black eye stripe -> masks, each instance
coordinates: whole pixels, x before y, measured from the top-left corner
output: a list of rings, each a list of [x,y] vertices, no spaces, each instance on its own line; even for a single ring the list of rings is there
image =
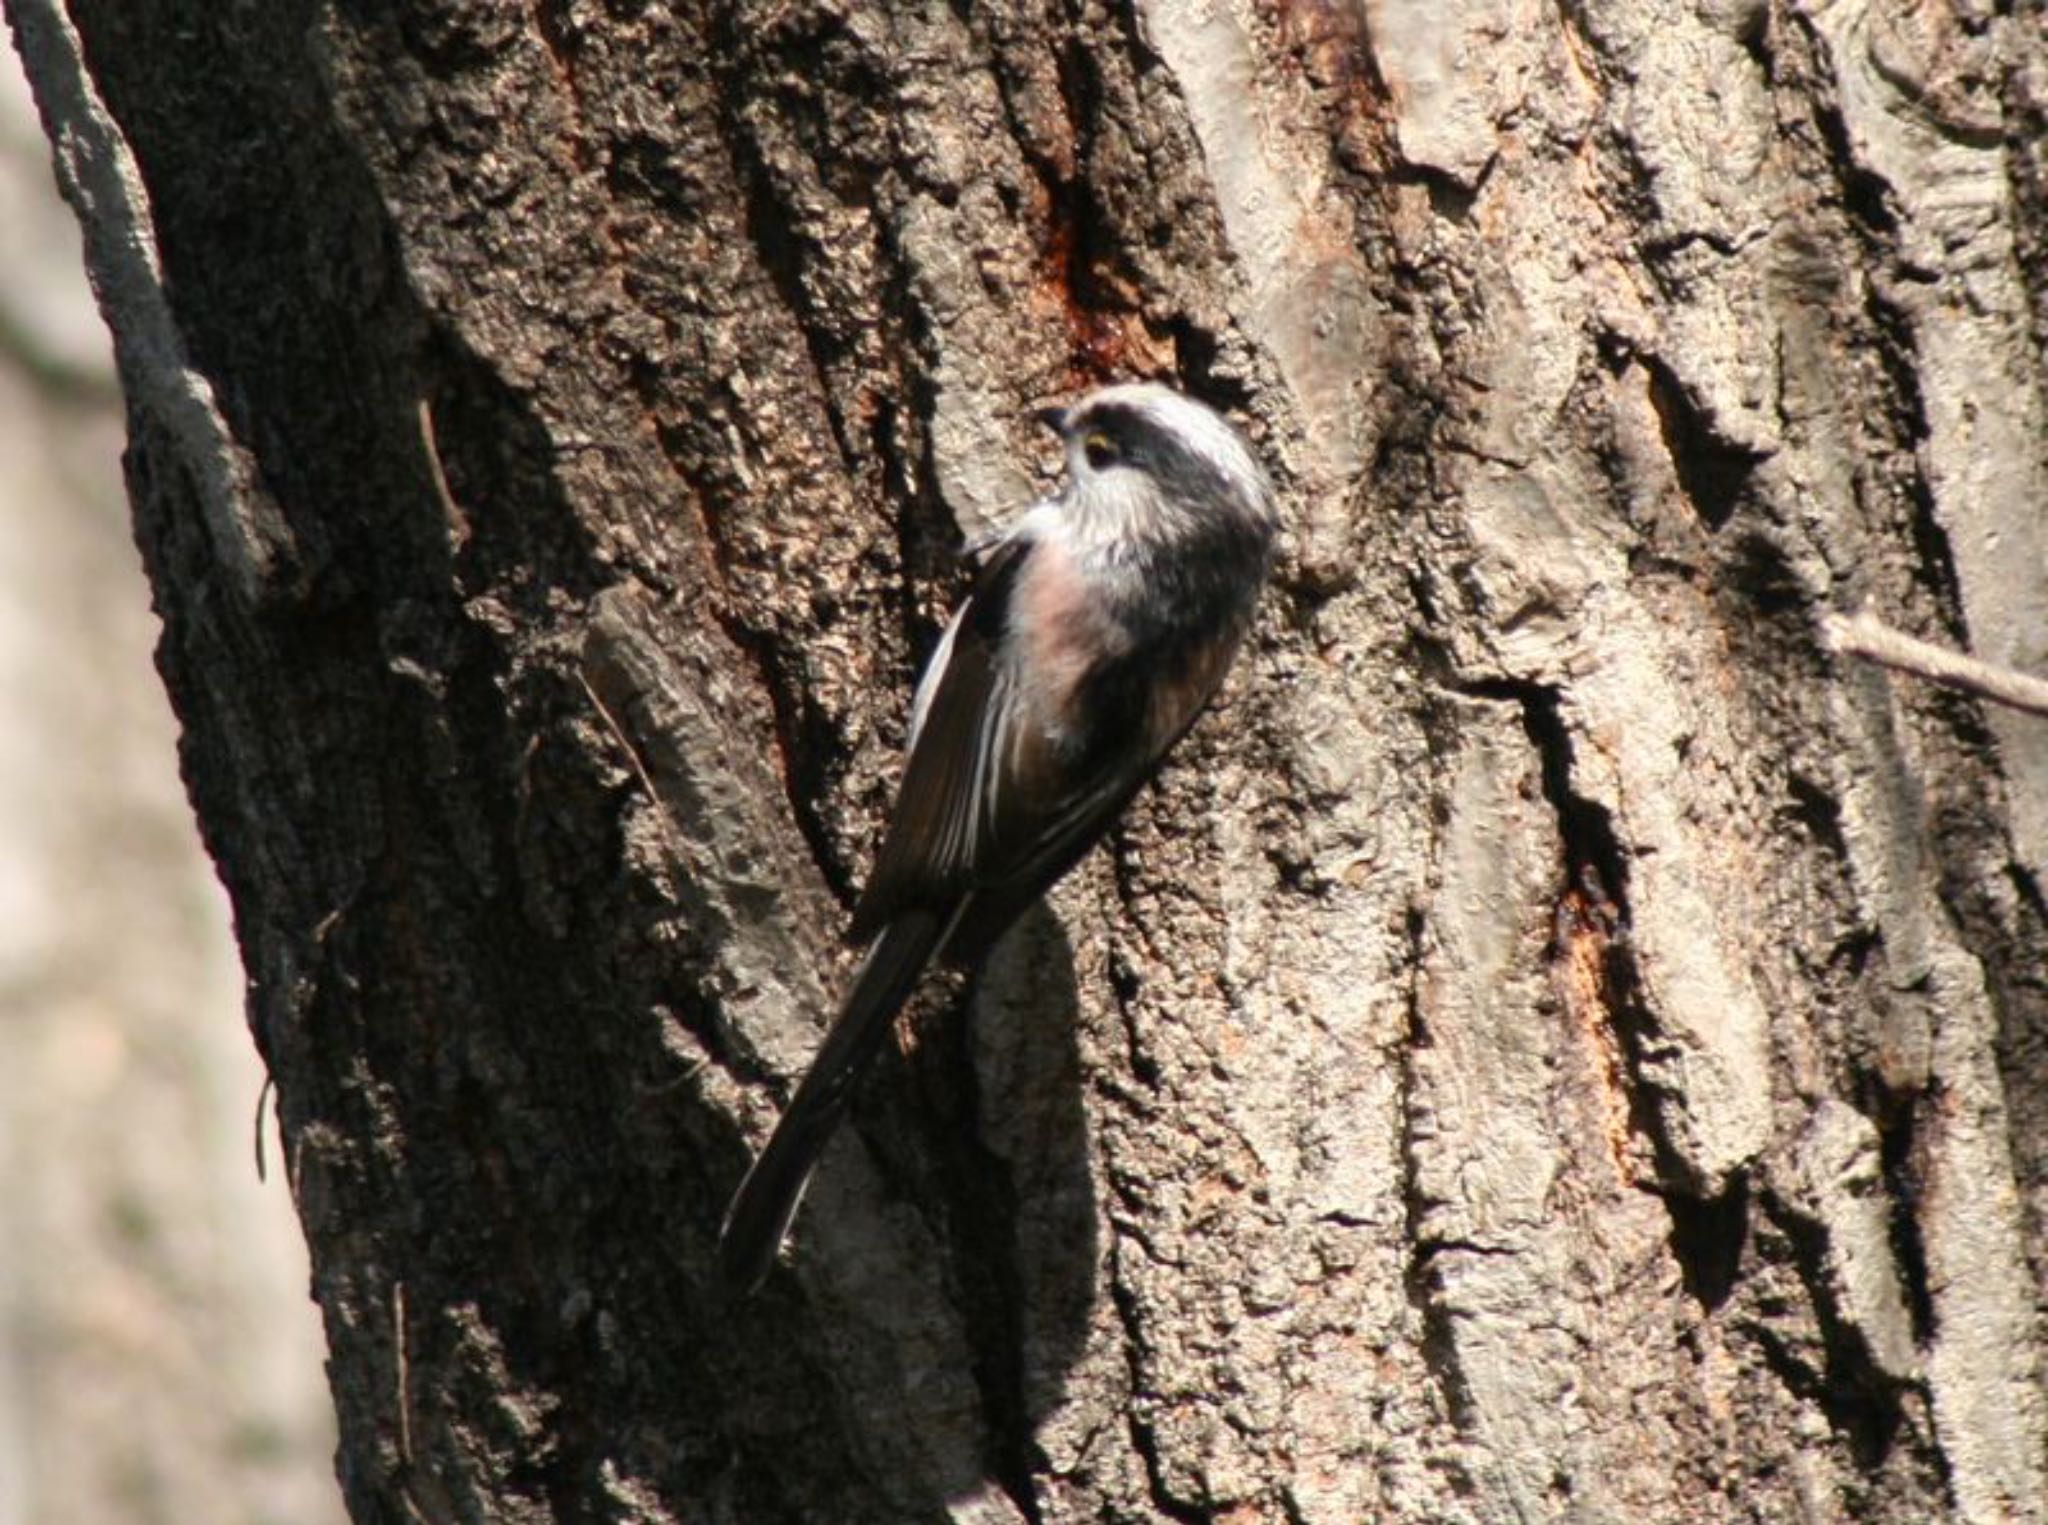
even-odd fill
[[[1102,433],[1118,441],[1126,440],[1145,429],[1146,425],[1139,415],[1127,407],[1111,403],[1098,405],[1072,420],[1071,428],[1085,436],[1091,433]]]
[[[1162,487],[1177,495],[1212,495],[1230,490],[1222,470],[1144,412],[1116,403],[1099,404],[1071,421],[1071,429],[1082,439],[1084,453],[1091,467],[1098,469],[1121,462],[1152,476]],[[1101,454],[1091,442],[1097,435],[1105,438],[1111,449]]]

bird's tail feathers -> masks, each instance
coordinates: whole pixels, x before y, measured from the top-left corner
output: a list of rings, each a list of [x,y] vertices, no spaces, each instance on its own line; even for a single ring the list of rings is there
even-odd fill
[[[840,1011],[769,1140],[736,1192],[721,1227],[716,1259],[720,1282],[732,1293],[752,1292],[771,1268],[816,1162],[847,1109],[855,1084],[876,1057],[893,1018],[907,1000],[924,969],[960,919],[958,909],[948,917],[925,911],[903,911],[884,928],[863,960]]]

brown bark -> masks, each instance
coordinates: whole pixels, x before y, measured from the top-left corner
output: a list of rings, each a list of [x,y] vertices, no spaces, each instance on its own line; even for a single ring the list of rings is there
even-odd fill
[[[2040,1362],[2048,1017],[2048,727],[1835,657],[1824,617],[1856,608],[2019,671],[2048,672],[2039,11],[1638,1],[1555,13],[1406,3],[1033,8],[610,4],[182,7],[147,0],[8,0],[122,349],[133,493],[195,805],[230,888],[330,1335],[347,1499],[358,1519],[2038,1519],[2048,1447]],[[912,674],[961,578],[954,552],[1048,480],[1028,402],[1131,373],[1164,376],[1239,414],[1284,481],[1291,545],[1252,652],[1155,790],[972,986],[935,989],[909,1056],[875,1080],[800,1216],[794,1267],[738,1308],[704,1293],[716,1215],[846,970],[835,936],[886,807]]]

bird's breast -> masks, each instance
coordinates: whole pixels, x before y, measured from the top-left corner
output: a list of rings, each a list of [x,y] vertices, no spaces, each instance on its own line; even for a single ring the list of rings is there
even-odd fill
[[[1130,642],[1076,552],[1056,539],[1038,544],[1021,575],[1016,593],[1010,630],[1019,698],[1032,726],[1056,744],[1077,741],[1086,721],[1081,708],[1087,679],[1102,663],[1122,657]]]

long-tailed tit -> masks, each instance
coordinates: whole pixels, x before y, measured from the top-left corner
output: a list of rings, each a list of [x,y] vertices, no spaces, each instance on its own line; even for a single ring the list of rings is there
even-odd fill
[[[1241,642],[1269,568],[1276,520],[1268,478],[1237,432],[1207,408],[1155,383],[1102,388],[1071,407],[1040,414],[1065,442],[1068,483],[983,548],[978,583],[947,626],[914,698],[907,763],[895,814],[849,929],[850,940],[871,943],[836,1019],[765,1148],[736,1192],[721,1230],[717,1265],[727,1287],[751,1290],[770,1269],[812,1169],[896,1014],[933,957],[969,966],[1101,836],[1214,693]]]

